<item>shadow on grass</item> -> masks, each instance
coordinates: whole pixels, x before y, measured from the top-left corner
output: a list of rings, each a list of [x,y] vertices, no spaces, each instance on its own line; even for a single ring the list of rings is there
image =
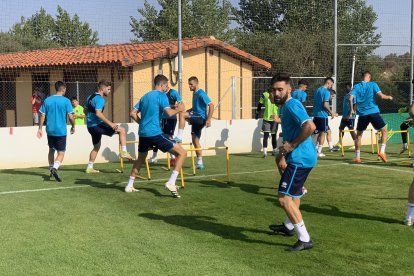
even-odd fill
[[[121,183],[117,183],[107,184],[101,182],[97,182],[93,180],[89,179],[76,179],[74,182],[74,184],[83,185],[87,185],[95,188],[106,189],[114,189],[122,191],[124,191],[124,187],[119,186],[117,185]]]
[[[271,232],[267,231],[256,229],[232,226],[223,224],[216,222],[217,220],[215,218],[207,216],[192,216],[178,215],[166,216],[155,214],[149,213],[139,214],[140,218],[141,217],[154,220],[160,220],[165,222],[169,224],[187,228],[196,231],[201,231],[210,233],[228,240],[236,240],[249,243],[254,243],[270,245],[288,246],[288,244],[279,243],[275,243],[252,239],[243,233],[248,232],[258,234],[264,234],[269,235]]]
[[[23,175],[32,176],[38,176],[43,178],[43,181],[55,181],[53,177],[50,177],[50,172],[48,167],[46,168],[44,168],[45,169],[44,172],[38,172],[31,170],[22,170],[24,169],[14,170],[15,169],[6,170],[2,171],[2,174],[20,175],[25,176]],[[42,169],[43,169],[43,168],[39,168]]]
[[[227,189],[232,188],[237,188],[245,192],[259,195],[268,196],[272,195],[272,193],[264,193],[259,190],[263,189],[270,190],[276,193],[276,191],[274,187],[266,187],[252,184],[242,183],[237,183],[233,182],[229,183],[223,183],[218,181],[212,180],[200,180],[198,179],[194,181],[200,184],[205,187],[211,187]]]

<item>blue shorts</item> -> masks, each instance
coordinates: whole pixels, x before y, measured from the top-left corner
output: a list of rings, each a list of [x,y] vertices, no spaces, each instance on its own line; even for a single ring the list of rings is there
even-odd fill
[[[162,119],[161,122],[161,128],[164,134],[168,135],[169,136],[173,136],[176,127],[177,121],[176,119]]]
[[[316,134],[320,132],[328,132],[326,131],[330,130],[328,123],[328,118],[315,117],[314,116],[313,121],[316,127],[316,129],[314,133]]]
[[[143,153],[147,152],[150,150],[154,149],[155,147],[159,149],[163,152],[167,152],[171,150],[176,142],[170,137],[165,134],[160,134],[160,135],[148,137],[139,137],[139,139],[138,152]]]
[[[68,136],[47,136],[49,148],[59,152],[65,152],[66,148],[66,137]]]
[[[282,176],[279,184],[278,193],[286,195],[291,197],[298,198],[302,197],[303,193],[302,189],[307,178],[312,168],[302,168],[289,164],[286,168]]]
[[[192,126],[191,130],[191,134],[195,135],[198,139],[200,139],[202,130],[204,127],[206,123],[206,119],[205,119],[199,114],[195,112],[189,112],[190,116],[188,119],[189,124]]]
[[[102,135],[110,136],[111,138],[115,132],[116,131],[109,126],[109,125],[102,123],[101,124],[91,127],[89,127],[87,128],[89,133],[91,134],[93,145],[96,145],[100,143],[101,141]]]
[[[339,128],[341,129],[345,129],[346,126],[349,129],[353,130],[355,126],[355,119],[349,119],[347,120],[343,118],[342,117]]]
[[[357,131],[365,131],[370,122],[376,130],[379,130],[385,127],[386,124],[380,115],[380,113],[375,113],[373,114],[365,115],[361,116],[360,114],[358,121],[357,127]]]

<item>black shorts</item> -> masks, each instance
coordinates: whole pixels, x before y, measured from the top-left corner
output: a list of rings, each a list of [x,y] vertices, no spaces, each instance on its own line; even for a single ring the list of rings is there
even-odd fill
[[[66,137],[68,136],[47,136],[49,148],[59,152],[65,152],[66,148]]]
[[[386,124],[380,115],[380,113],[375,113],[373,114],[365,115],[361,116],[361,114],[358,119],[357,130],[358,131],[365,131],[368,126],[370,122],[376,130],[379,130],[385,127],[387,125]]]
[[[189,124],[192,126],[191,130],[191,134],[195,135],[198,139],[200,139],[202,130],[204,127],[206,123],[206,120],[199,114],[195,112],[189,112],[190,116],[188,119]]]
[[[168,135],[169,136],[173,136],[176,127],[177,121],[176,119],[162,119],[161,122],[161,128],[164,134]]]
[[[149,137],[139,137],[138,152],[143,153],[147,152],[155,147],[159,149],[163,152],[167,152],[171,150],[176,142],[170,137],[165,134],[160,134],[160,135]]]
[[[355,126],[355,119],[349,119],[347,120],[343,118],[342,117],[339,128],[341,129],[345,129],[345,127],[346,127],[351,130],[353,130]]]
[[[315,117],[314,116],[313,121],[316,127],[316,129],[314,133],[316,134],[320,132],[326,132],[330,130],[328,123],[328,118]]]
[[[303,196],[303,192],[302,189],[307,178],[312,168],[302,168],[292,165],[288,165],[283,174],[280,181],[278,190],[279,194],[289,195],[290,197],[299,198]]]
[[[111,138],[115,132],[116,131],[109,126],[109,125],[102,123],[100,124],[92,127],[88,127],[88,132],[91,134],[93,145],[97,145],[98,144],[101,142],[102,135],[110,136]]]

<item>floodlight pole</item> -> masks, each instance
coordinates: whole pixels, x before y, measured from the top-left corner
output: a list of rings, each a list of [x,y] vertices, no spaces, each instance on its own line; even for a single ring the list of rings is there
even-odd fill
[[[412,0],[411,3],[411,28],[410,47],[411,64],[410,73],[410,94],[409,105],[410,103],[410,106],[413,101],[413,89],[414,69],[414,17],[413,19],[414,13],[414,0]]]
[[[337,61],[338,55],[337,51],[338,45],[338,24],[337,20],[338,14],[337,12],[338,8],[338,4],[337,0],[333,0],[334,12],[334,46],[333,67],[333,76],[334,82],[333,89],[337,91],[337,80],[338,82],[337,73]],[[337,111],[337,97],[334,97],[332,101],[332,110],[335,114]]]
[[[182,9],[181,0],[178,0],[178,91],[180,96],[182,96]]]

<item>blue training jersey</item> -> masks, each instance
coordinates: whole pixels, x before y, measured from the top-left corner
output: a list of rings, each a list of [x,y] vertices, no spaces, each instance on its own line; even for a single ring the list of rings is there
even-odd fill
[[[175,108],[175,104],[178,103],[182,102],[182,98],[179,94],[177,90],[171,89],[166,94],[167,97],[171,108]],[[170,117],[163,112],[162,117],[162,119],[171,119],[176,120],[177,118],[177,116],[176,115],[170,116]]]
[[[296,99],[297,100],[298,100],[303,103],[306,101],[307,97],[307,93],[305,91],[298,89],[296,89],[296,90],[292,92],[292,98]]]
[[[207,104],[208,106],[211,102],[211,99],[210,99],[205,91],[201,89],[198,89],[197,91],[193,93],[192,104],[192,111],[198,113],[203,119],[207,119]]]
[[[67,136],[67,115],[74,112],[71,103],[69,99],[63,96],[59,95],[54,95],[47,98],[46,99],[40,109],[40,113],[45,114],[47,119],[46,126],[46,131],[48,136]]]
[[[345,93],[343,104],[343,118],[347,118],[349,114],[350,110],[349,102],[349,98],[351,94],[351,92],[350,92],[346,94]],[[349,119],[354,119],[356,118],[356,114],[354,113],[352,117]],[[356,98],[354,95],[353,104],[356,104]]]
[[[330,98],[330,91],[326,88],[322,86],[318,88],[314,95],[314,100],[313,113],[314,117],[324,118],[328,118],[328,113],[325,108],[324,106],[324,102],[328,102],[329,104]]]
[[[141,120],[139,124],[139,128],[138,135],[141,137],[151,137],[161,135],[162,131],[160,126],[160,122],[161,116],[166,108],[171,108],[167,98],[166,93],[161,92],[157,90],[153,90],[145,94],[140,100],[134,107],[140,113]]]
[[[292,142],[298,137],[301,130],[302,126],[306,121],[311,120],[302,104],[296,99],[291,98],[282,106],[280,114],[282,122],[283,141]],[[315,166],[317,162],[317,157],[316,150],[311,137],[309,137],[301,143],[291,152],[286,155],[286,162],[301,168],[311,168]]]
[[[87,127],[94,127],[104,122],[96,116],[96,110],[100,110],[102,112],[104,111],[105,101],[104,97],[99,94],[100,93],[96,93],[94,94],[89,96],[86,100],[84,105],[87,109]],[[92,96],[93,97],[91,101],[89,106],[89,100]]]
[[[361,116],[363,116],[380,112],[375,98],[377,93],[381,92],[381,91],[377,83],[373,82],[362,82],[355,85],[351,93],[356,99],[357,112]]]

